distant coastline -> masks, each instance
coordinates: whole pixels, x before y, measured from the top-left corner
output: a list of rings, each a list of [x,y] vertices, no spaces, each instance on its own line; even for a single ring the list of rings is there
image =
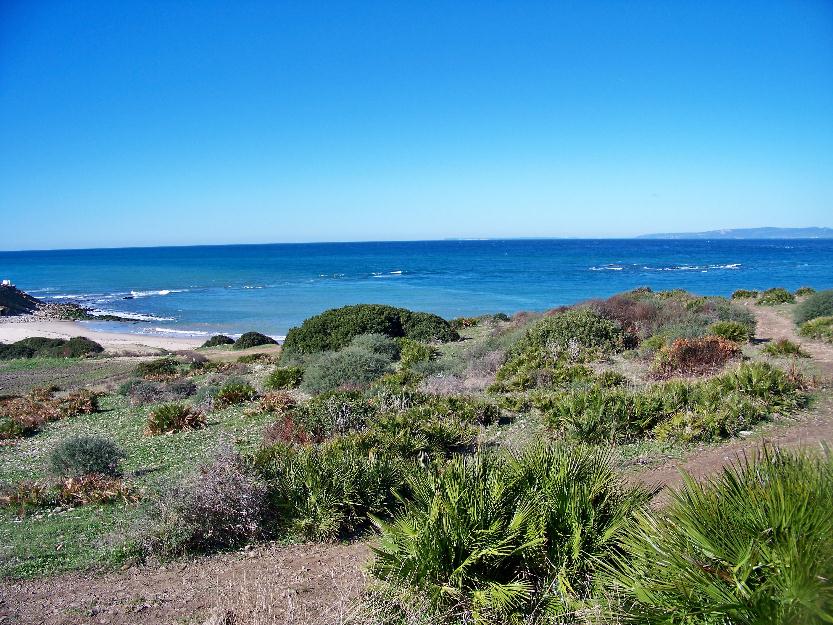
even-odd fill
[[[740,240],[769,239],[833,239],[833,228],[821,227],[793,228],[761,227],[757,228],[727,229],[700,232],[678,233],[657,233],[641,235],[636,239],[657,239],[680,240],[690,239],[694,240],[715,239]]]

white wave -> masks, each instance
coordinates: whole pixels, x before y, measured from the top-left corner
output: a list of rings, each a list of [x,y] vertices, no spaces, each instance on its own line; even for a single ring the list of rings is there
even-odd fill
[[[624,269],[623,267],[614,265],[606,265],[599,267],[590,267],[590,270],[595,271],[606,271],[604,270],[620,271]]]
[[[189,289],[161,289],[163,290],[139,291],[131,290],[130,293],[134,298],[146,297],[151,296],[163,296],[168,295],[172,293],[176,293],[187,292]]]
[[[400,270],[396,270],[398,271],[391,271],[390,274],[395,275],[401,275],[403,272]]]
[[[110,315],[133,321],[175,321],[175,318],[171,317],[162,317],[146,314],[131,312],[125,312],[116,310],[96,309],[89,312],[93,316],[99,316]]]
[[[64,294],[60,295],[50,295],[48,299],[82,299],[88,296],[77,294]]]

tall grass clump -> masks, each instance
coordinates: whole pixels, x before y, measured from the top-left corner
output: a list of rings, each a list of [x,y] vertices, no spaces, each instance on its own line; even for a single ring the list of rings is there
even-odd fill
[[[794,315],[796,324],[800,325],[806,322],[820,317],[833,316],[833,289],[814,293],[801,303],[797,305]]]
[[[598,566],[612,555],[617,538],[646,498],[644,490],[625,486],[613,469],[608,454],[579,448],[541,445],[517,456],[500,453],[455,458],[442,471],[414,473],[406,481],[411,495],[404,503],[404,509],[390,522],[374,519],[381,533],[371,572],[384,583],[426,595],[434,613],[454,613],[464,622],[521,622],[521,618],[544,613],[556,618],[581,607],[595,587]]]
[[[711,625],[716,623],[786,625],[830,622],[833,611],[833,517],[830,513],[830,503],[833,499],[833,462],[829,455],[817,456],[765,450],[758,458],[740,462],[713,479],[698,484],[689,476],[667,509],[652,513],[639,512],[637,523],[621,534],[621,552],[616,554],[609,574],[614,588],[611,594],[622,599],[613,609],[622,623]]]

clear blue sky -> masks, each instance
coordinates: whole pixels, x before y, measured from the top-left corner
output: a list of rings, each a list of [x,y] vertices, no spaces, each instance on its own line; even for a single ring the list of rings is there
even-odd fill
[[[213,243],[537,236],[628,236],[645,232],[760,226],[833,226],[833,4],[830,0],[646,2],[275,2],[43,2],[0,0],[0,249]]]

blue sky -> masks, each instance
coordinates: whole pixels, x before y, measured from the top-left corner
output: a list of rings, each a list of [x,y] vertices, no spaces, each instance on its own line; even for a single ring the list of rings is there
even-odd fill
[[[0,13],[0,249],[16,249],[214,243],[538,236],[628,236],[645,232],[760,226],[833,226],[833,3],[826,1],[603,2],[291,3],[269,2],[3,2]]]

